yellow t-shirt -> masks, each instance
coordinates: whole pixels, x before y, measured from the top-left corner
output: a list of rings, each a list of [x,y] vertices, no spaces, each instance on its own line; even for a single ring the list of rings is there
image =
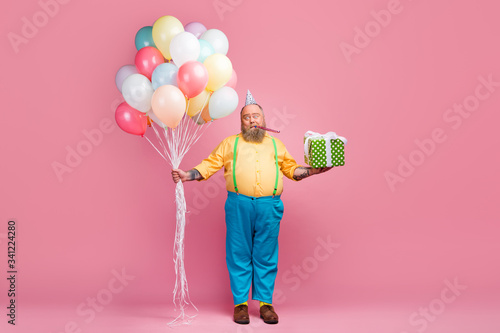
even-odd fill
[[[266,133],[263,142],[259,143],[248,142],[243,139],[241,135],[237,145],[236,168],[236,179],[239,193],[249,196],[269,196],[273,194],[276,178],[276,170],[274,146],[270,135]],[[237,135],[232,135],[223,140],[213,151],[208,157],[195,167],[206,181],[221,168],[224,167],[224,175],[226,182],[226,188],[228,191],[235,192],[233,180],[233,156],[235,139]],[[289,153],[284,145],[279,139],[275,138],[278,155],[279,172],[278,179],[278,185],[276,195],[280,195],[283,190],[283,175],[292,180],[295,169],[300,166]]]

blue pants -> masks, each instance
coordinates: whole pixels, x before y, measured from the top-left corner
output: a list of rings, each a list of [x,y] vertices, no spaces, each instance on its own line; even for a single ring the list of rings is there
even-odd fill
[[[248,300],[250,285],[252,285],[252,299],[272,304],[272,299],[277,272],[278,256],[278,236],[284,208],[280,196],[252,197],[228,191],[228,197],[225,204],[226,236],[226,260],[229,273],[231,289],[233,296],[234,304],[239,304]]]

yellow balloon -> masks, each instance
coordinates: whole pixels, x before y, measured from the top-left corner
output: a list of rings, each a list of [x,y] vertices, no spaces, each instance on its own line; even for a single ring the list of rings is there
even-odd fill
[[[231,78],[233,69],[232,64],[228,57],[224,55],[219,53],[215,53],[206,58],[203,64],[204,64],[208,72],[209,78],[206,89],[210,91],[214,91],[224,86]]]
[[[165,58],[170,60],[172,58],[170,52],[169,47],[172,39],[178,34],[184,31],[184,28],[181,22],[176,18],[172,16],[167,15],[159,18],[153,25],[152,34],[153,40],[156,46],[161,52]]]
[[[198,95],[194,97],[189,99],[189,104],[188,108],[187,113],[190,117],[192,117],[201,111],[205,108],[208,108],[210,92],[206,90],[205,90]]]

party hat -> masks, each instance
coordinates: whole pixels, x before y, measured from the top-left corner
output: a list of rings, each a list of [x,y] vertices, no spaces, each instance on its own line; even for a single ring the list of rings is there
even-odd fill
[[[253,104],[258,104],[253,97],[249,90],[247,90],[247,92],[245,106]]]

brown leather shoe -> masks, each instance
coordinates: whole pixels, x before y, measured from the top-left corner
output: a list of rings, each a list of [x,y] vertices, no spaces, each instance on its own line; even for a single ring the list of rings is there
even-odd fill
[[[239,305],[234,308],[234,322],[238,323],[239,324],[249,324],[250,320],[249,321],[248,306],[246,305]]]
[[[278,322],[278,316],[275,311],[273,307],[274,306],[264,305],[260,307],[260,316],[264,321],[265,323],[270,324],[277,324]]]

